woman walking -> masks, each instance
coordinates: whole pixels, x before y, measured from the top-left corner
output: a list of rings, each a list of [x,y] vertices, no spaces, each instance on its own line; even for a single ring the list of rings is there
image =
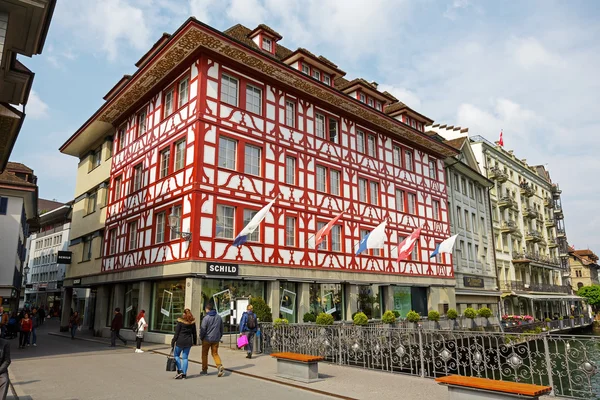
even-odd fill
[[[23,318],[20,323],[21,331],[20,333],[19,348],[24,349],[25,345],[29,346],[29,339],[33,326],[32,320],[29,318],[29,314],[25,313]]]
[[[190,309],[186,308],[182,317],[177,320],[178,322],[175,330],[175,334],[172,340],[171,347],[174,348],[174,356],[177,367],[177,373],[174,379],[186,379],[188,364],[188,358],[192,345],[197,345],[197,331],[195,323],[195,319],[191,313]]]
[[[145,352],[141,349],[141,344],[143,340],[144,335],[144,331],[145,331],[148,325],[145,319],[145,310],[141,310],[138,315],[136,319],[136,329],[137,327],[136,336],[136,348],[135,353],[141,353]]]
[[[71,335],[71,339],[73,340],[75,339],[75,335],[77,330],[81,324],[81,319],[77,311],[76,310],[70,318],[69,322],[69,326]]]

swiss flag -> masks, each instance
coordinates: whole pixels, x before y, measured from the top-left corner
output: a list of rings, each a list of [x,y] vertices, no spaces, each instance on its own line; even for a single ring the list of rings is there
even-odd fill
[[[324,226],[315,234],[315,247],[316,247],[326,238],[324,237],[328,235],[332,228],[344,213],[344,211],[340,212],[336,217],[331,220]]]
[[[503,131],[501,130],[500,134],[500,138],[498,142],[500,146],[504,147],[502,146],[504,146],[503,135]]]
[[[401,243],[398,247],[398,256],[397,261],[399,262],[408,258],[408,257],[412,252],[415,245],[421,233],[421,228],[417,228],[419,229],[414,230],[412,234]]]

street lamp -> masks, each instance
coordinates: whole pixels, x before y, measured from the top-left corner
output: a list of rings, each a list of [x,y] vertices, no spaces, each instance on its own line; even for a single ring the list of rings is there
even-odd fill
[[[24,274],[24,280],[26,284],[28,280],[27,277],[30,270],[30,267],[29,266],[25,266],[24,270],[23,268]]]
[[[169,218],[169,226],[172,232],[172,233],[176,234],[180,236],[185,240],[189,242],[191,239],[192,234],[189,232],[184,232],[180,231],[181,216],[175,213],[175,209],[176,208],[172,207],[171,212],[168,218]]]

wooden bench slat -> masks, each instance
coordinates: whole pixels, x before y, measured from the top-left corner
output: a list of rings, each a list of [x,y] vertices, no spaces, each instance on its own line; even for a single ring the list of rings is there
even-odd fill
[[[283,352],[281,353],[277,353],[271,354],[272,357],[280,359],[284,359],[294,361],[304,362],[308,363],[309,362],[313,362],[322,361],[324,358],[320,356],[315,356],[296,353],[288,352]]]
[[[456,375],[452,375],[450,376],[435,378],[436,382],[452,385],[502,392],[521,395],[534,396],[539,396],[551,392],[552,388],[548,386],[544,386],[524,383],[519,383],[503,381],[474,377],[467,377]]]

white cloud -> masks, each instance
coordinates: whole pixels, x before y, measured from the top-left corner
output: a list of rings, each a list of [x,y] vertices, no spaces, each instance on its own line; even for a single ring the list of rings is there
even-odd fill
[[[381,92],[387,91],[390,93],[400,101],[416,111],[420,111],[421,107],[421,101],[417,94],[416,94],[410,90],[403,87],[386,84],[380,84],[378,88]]]
[[[243,21],[248,24],[253,28],[257,25],[264,22],[267,15],[267,11],[263,6],[259,0],[232,0],[226,12],[228,17],[233,20]]]
[[[211,11],[210,6],[216,3],[212,0],[189,0],[191,16],[193,16],[197,19],[204,23],[208,24],[211,22],[210,11]]]
[[[532,69],[538,67],[560,67],[564,66],[564,60],[558,55],[552,53],[543,46],[536,38],[529,37],[527,38],[513,38],[507,42],[508,50],[516,60],[517,64],[526,69]]]
[[[471,6],[472,5],[470,0],[454,0],[452,3],[447,6],[446,10],[443,15],[446,18],[451,20],[455,20],[458,16],[460,10],[465,9]]]
[[[42,119],[48,117],[48,112],[49,108],[47,104],[43,102],[37,93],[33,90],[30,91],[28,102],[25,107],[26,116],[33,119]]]

